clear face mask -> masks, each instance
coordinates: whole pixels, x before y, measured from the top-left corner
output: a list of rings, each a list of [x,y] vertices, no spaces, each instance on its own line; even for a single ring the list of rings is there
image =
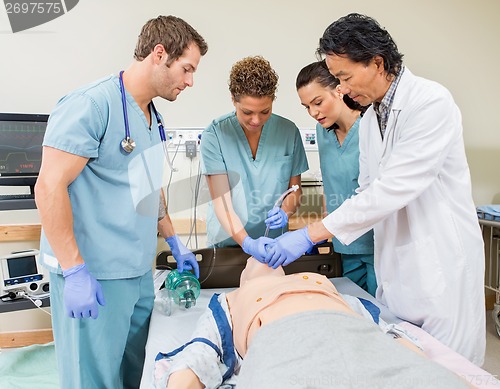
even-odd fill
[[[200,284],[197,278],[191,273],[187,271],[180,273],[175,269],[168,274],[163,287],[159,293],[160,302],[159,307],[160,311],[168,316],[172,314],[173,305],[188,309],[196,305],[196,300],[199,296],[200,292]]]

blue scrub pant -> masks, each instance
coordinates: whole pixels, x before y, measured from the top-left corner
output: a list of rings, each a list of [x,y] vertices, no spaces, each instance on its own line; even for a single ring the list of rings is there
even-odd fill
[[[50,280],[52,321],[60,384],[62,389],[102,389],[139,388],[145,357],[145,347],[147,339],[150,319],[154,301],[154,291],[152,270],[143,276],[128,279],[106,280],[99,280],[102,287],[106,305],[99,307],[98,319],[74,319],[67,316],[63,301],[64,278],[60,274],[51,273]]]
[[[377,287],[377,283],[374,268],[374,254],[341,254],[343,272],[343,276],[350,279],[369,293],[374,297]]]

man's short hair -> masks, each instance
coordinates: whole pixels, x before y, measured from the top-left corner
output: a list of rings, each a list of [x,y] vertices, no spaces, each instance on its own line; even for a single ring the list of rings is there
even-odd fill
[[[202,36],[190,25],[182,19],[170,15],[168,16],[158,16],[157,18],[149,20],[142,28],[134,53],[134,58],[140,62],[149,55],[157,44],[162,44],[169,56],[167,65],[169,65],[177,59],[182,56],[187,47],[194,42],[198,47],[202,56],[206,54],[208,46]]]

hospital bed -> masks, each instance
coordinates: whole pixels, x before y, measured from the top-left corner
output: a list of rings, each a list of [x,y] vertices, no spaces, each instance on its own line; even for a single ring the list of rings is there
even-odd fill
[[[492,313],[493,319],[495,323],[497,333],[500,337],[500,221],[485,219],[487,218],[480,218],[479,222],[481,226],[483,234],[483,238],[485,246],[485,287],[495,293],[495,301]]]
[[[156,301],[151,320],[146,350],[146,357],[140,389],[148,389],[152,387],[155,356],[161,351],[165,352],[173,350],[191,339],[191,335],[200,316],[206,309],[211,298],[214,293],[229,292],[238,286],[241,272],[245,266],[248,256],[238,248],[224,248],[222,249],[203,249],[194,251],[200,264],[200,278],[202,289],[195,306],[188,309],[175,306],[171,315],[167,316],[159,310],[160,303]],[[341,276],[341,264],[340,255],[334,252],[330,243],[323,244],[322,253],[316,255],[304,256],[284,268],[287,274],[299,272],[316,272],[328,276],[340,293],[363,298],[372,302],[380,308],[380,317],[388,323],[396,323],[417,337],[425,352],[429,358],[455,372],[472,384],[479,388],[500,388],[500,382],[491,374],[479,368],[457,353],[448,348],[423,330],[398,318],[365,291],[349,279]],[[155,291],[158,292],[170,268],[175,268],[175,262],[170,252],[160,252],[157,257],[157,270],[155,274]]]

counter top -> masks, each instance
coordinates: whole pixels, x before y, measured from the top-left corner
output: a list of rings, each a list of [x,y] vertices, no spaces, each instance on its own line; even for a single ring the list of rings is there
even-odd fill
[[[0,225],[0,242],[31,241],[38,241],[41,233],[41,224],[14,224],[12,225]],[[293,215],[289,220],[290,230],[294,230],[299,229],[315,221],[321,220],[321,216],[316,213],[300,215]],[[176,231],[179,234],[188,234],[191,230],[191,221],[188,219],[173,219],[173,223]],[[197,220],[197,231],[202,234],[206,233],[206,227],[205,222],[201,220]]]

